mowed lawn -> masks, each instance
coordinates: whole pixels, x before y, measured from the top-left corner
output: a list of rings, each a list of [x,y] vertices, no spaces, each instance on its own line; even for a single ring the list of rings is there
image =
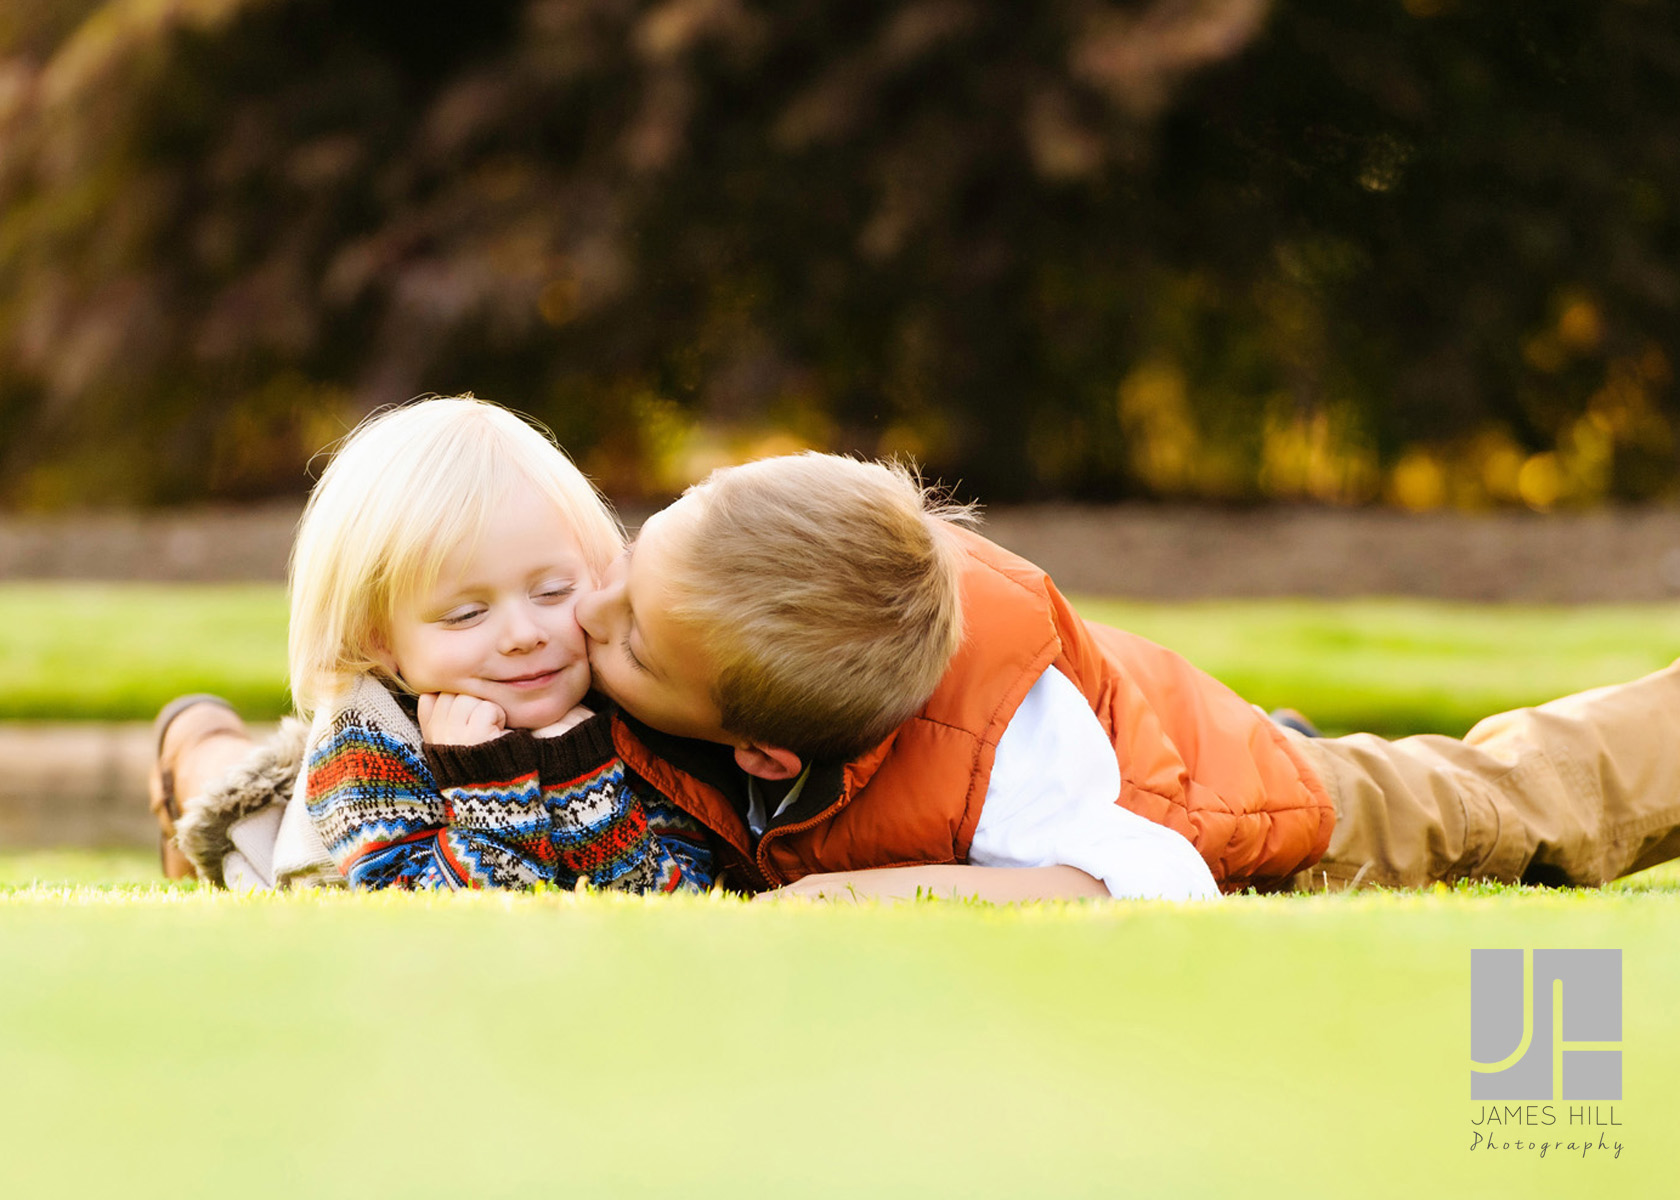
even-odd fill
[[[1454,604],[1406,599],[1215,601],[1176,605],[1146,604],[1080,597],[1075,601],[1085,617],[1128,629],[1180,652],[1248,699],[1267,708],[1300,708],[1330,733],[1366,731],[1392,736],[1426,732],[1460,735],[1485,715],[1636,677],[1680,659],[1680,604],[1574,607],[1532,607]]]
[[[211,691],[225,696],[256,719],[274,719],[287,710],[286,671],[287,603],[283,587],[265,584],[196,586],[41,582],[0,584],[0,720],[149,720],[166,700],[185,692]]]
[[[121,849],[0,855],[0,1196],[933,1196],[1668,1195],[1679,1083],[1680,872],[1667,867],[1596,893],[1486,888],[1328,896],[1237,897],[1195,908],[1113,903],[1002,908],[946,902],[863,908],[560,895],[230,897],[187,886],[154,886],[148,857]],[[1662,608],[1495,611],[1396,603],[1140,606],[1081,601],[1083,611],[1165,641],[1263,704],[1294,703],[1334,729],[1365,725],[1457,731],[1483,712],[1637,674],[1680,655],[1680,617]],[[174,691],[205,687],[280,711],[284,611],[275,589],[56,589],[0,587],[0,694],[36,696],[11,716],[144,716]],[[1470,949],[1598,946],[1623,950],[1623,1095],[1615,1104],[1552,1104],[1552,1126],[1495,1126],[1499,1150],[1470,1150],[1483,1105],[1469,1100]],[[83,662],[90,701],[70,674],[40,664]]]
[[[311,896],[253,900],[179,891],[31,891],[0,900],[1,1194],[9,1196],[963,1196],[1273,1196],[1670,1195],[1680,1041],[1671,1012],[1680,987],[1680,896],[1656,892],[1229,899],[1211,907],[1099,904],[1001,909],[944,902],[868,909],[573,896]],[[1471,948],[1604,946],[1623,950],[1623,1098],[1593,1107],[1590,1136],[1557,1103],[1552,1128],[1498,1131],[1528,1148],[1474,1153],[1468,1045]]]

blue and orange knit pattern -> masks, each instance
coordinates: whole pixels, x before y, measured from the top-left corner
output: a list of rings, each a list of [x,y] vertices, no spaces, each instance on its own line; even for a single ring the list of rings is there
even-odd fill
[[[593,887],[638,892],[706,889],[712,882],[711,852],[701,826],[630,777],[613,751],[606,716],[595,717],[557,738],[538,739],[517,730],[477,747],[422,746],[398,724],[407,717],[378,703],[341,708],[312,741],[307,758],[307,811],[332,857],[353,886],[368,888],[508,888],[550,883],[569,888],[584,880]]]

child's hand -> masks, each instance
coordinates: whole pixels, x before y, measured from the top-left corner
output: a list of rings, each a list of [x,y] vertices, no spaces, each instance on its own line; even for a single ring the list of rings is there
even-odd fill
[[[583,705],[577,705],[557,721],[533,731],[533,736],[539,738],[559,736],[593,715],[592,711]]]
[[[425,742],[435,745],[465,746],[479,744],[493,740],[506,732],[505,713],[501,707],[492,702],[461,694],[439,693],[420,695],[418,709],[419,722]]]

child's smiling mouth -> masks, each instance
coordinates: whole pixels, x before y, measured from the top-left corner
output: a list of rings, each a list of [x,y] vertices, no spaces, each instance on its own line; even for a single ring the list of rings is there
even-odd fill
[[[561,668],[555,668],[549,670],[525,675],[507,678],[493,679],[492,682],[505,686],[521,689],[537,689],[552,681],[560,674]]]

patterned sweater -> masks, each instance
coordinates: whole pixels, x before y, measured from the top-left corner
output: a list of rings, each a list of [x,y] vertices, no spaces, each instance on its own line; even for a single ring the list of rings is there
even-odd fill
[[[705,830],[625,770],[612,745],[609,715],[600,713],[556,738],[537,738],[519,729],[476,747],[423,745],[418,725],[400,700],[373,678],[362,678],[332,712],[317,717],[305,755],[307,813],[338,868],[355,887],[452,888],[517,887],[549,882],[569,889],[584,879],[597,888],[639,892],[707,889],[712,883],[712,860]]]

